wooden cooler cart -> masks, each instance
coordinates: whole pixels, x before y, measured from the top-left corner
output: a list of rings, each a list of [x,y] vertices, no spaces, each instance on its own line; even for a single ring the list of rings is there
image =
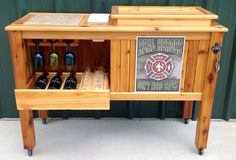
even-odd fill
[[[12,62],[14,67],[15,87],[15,93],[17,108],[19,112],[23,138],[24,148],[28,150],[28,154],[32,156],[32,151],[36,144],[32,110],[39,110],[39,115],[45,121],[48,115],[47,110],[110,110],[110,101],[124,101],[128,100],[137,101],[143,100],[144,101],[184,101],[184,117],[187,121],[191,116],[193,101],[201,101],[200,105],[196,133],[195,144],[201,156],[204,150],[207,146],[208,135],[210,123],[218,70],[218,65],[224,32],[229,30],[216,22],[218,16],[200,7],[188,7],[128,6],[114,6],[110,15],[108,24],[90,24],[87,22],[89,14],[49,13],[30,13],[9,25],[5,28],[9,33],[11,48]],[[136,40],[137,36],[184,36],[185,40],[183,62],[181,73],[180,92],[135,92],[136,50],[137,45]],[[42,39],[41,48],[45,58],[45,68],[51,72],[55,71],[48,66],[47,57],[50,50],[50,45],[49,40],[58,40],[55,45],[60,57],[65,50],[65,43],[61,40],[73,40],[72,48],[76,55],[76,65],[74,68],[78,72],[82,72],[88,67],[103,66],[108,74],[105,87],[101,90],[66,90],[62,89],[56,90],[38,90],[32,88],[39,70],[35,70],[32,63],[32,53],[34,50],[34,45],[31,41],[35,39]],[[28,20],[38,15],[55,16],[55,15],[72,16],[81,15],[82,19],[79,24],[75,25],[27,24]],[[59,60],[59,64],[64,72],[69,70],[63,66],[63,61]]]

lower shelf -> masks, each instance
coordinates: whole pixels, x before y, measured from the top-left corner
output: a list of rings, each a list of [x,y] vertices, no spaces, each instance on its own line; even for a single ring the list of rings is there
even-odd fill
[[[110,94],[109,90],[93,91],[85,90],[87,91],[75,90],[47,90],[43,91],[34,89],[28,90],[22,89],[17,89],[16,88],[15,93],[17,108],[19,110],[31,109],[34,110],[45,110],[43,109],[52,110],[69,110],[67,109],[76,110],[109,110],[110,106]]]
[[[64,84],[66,79],[69,75],[68,73],[63,73],[61,77],[63,82],[60,89],[48,89],[49,82],[46,89],[32,89],[34,85],[36,80],[40,75],[37,74],[31,78],[31,79],[24,89],[15,89],[15,93],[17,109],[20,110],[64,110],[110,110],[110,96],[109,83],[108,74],[105,74],[103,85],[103,89],[94,89],[87,87],[81,87],[83,82],[82,77],[83,73],[77,73],[76,76],[78,83],[76,89],[63,89]],[[49,80],[56,74],[51,72],[48,76]]]

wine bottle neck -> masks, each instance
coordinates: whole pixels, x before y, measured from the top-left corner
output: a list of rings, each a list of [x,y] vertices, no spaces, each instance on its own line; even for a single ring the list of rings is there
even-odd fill
[[[67,51],[70,51],[71,49],[71,44],[69,43],[67,43]]]
[[[55,52],[55,43],[56,42],[52,41],[52,51]]]
[[[40,52],[40,45],[39,47],[40,42],[35,42],[36,48],[36,52]]]

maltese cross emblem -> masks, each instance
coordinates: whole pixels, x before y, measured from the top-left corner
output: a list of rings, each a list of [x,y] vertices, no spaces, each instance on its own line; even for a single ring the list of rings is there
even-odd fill
[[[151,56],[151,58],[147,59],[145,66],[146,75],[150,78],[154,80],[159,81],[163,80],[169,77],[174,69],[175,66],[174,65],[171,58],[169,58],[169,56],[165,54],[159,53],[156,54]]]

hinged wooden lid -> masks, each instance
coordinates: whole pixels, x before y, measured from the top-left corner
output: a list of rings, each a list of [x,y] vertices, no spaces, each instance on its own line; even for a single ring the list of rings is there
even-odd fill
[[[166,7],[162,6],[113,6],[112,8],[112,12],[111,19],[113,20],[113,24],[121,26],[154,26],[161,27],[165,26],[168,27],[172,26],[174,27],[178,26],[199,27],[208,27],[213,25],[214,23],[218,18],[218,16],[200,7],[196,6],[192,6],[188,7],[184,6],[170,6]]]

